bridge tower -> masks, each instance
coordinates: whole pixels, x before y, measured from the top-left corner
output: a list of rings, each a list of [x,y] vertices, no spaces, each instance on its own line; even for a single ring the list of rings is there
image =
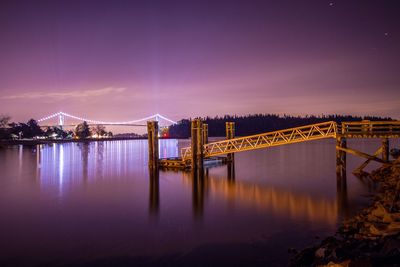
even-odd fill
[[[156,122],[158,126],[157,130],[159,131],[157,133],[159,138],[160,137],[162,136],[162,131],[164,127],[160,126],[159,121],[160,123],[160,115],[157,113],[154,117],[154,121]]]
[[[61,129],[62,129],[63,126],[65,121],[65,117],[63,113],[60,112],[58,115],[58,124]]]

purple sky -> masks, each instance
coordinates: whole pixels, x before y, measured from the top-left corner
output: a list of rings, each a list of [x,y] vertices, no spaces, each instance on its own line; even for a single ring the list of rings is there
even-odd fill
[[[131,120],[159,113],[175,120],[195,116],[259,113],[315,114],[330,113],[391,116],[400,119],[400,25],[398,1],[324,1],[193,1],[56,1],[2,1],[0,3],[0,114],[10,114],[15,121],[25,121],[32,117],[37,119],[58,111],[100,120]]]

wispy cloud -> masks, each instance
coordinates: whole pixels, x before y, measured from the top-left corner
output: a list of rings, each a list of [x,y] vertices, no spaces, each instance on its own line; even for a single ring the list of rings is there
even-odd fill
[[[120,88],[108,87],[106,88],[90,90],[81,90],[62,92],[46,92],[42,91],[24,93],[16,94],[12,95],[0,96],[0,99],[10,100],[19,99],[31,99],[46,98],[50,98],[56,100],[61,100],[69,98],[82,98],[95,97],[113,94],[118,94],[124,92],[127,88]]]

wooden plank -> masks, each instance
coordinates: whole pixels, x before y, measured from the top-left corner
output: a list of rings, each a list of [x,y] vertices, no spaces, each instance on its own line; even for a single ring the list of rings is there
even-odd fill
[[[366,166],[370,163],[371,159],[367,159],[366,161],[353,171],[353,173],[361,173]],[[382,149],[382,147],[380,147],[374,154],[373,156],[376,157],[381,153]]]
[[[368,159],[381,163],[388,163],[375,156],[370,155],[366,153],[358,151],[354,149],[348,148],[343,148],[339,146],[336,146],[336,149],[358,156],[363,157],[367,159]]]

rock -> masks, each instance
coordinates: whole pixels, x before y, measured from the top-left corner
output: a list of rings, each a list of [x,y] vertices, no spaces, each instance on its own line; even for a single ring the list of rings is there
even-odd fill
[[[348,266],[351,267],[371,267],[373,266],[370,259],[356,259],[358,260],[354,260],[350,262],[349,262]]]
[[[351,266],[348,264],[350,264],[350,260],[348,260],[338,263],[332,262],[332,261],[325,265],[319,265],[322,267],[322,266],[327,267],[347,267]]]
[[[299,253],[289,262],[289,266],[311,266],[314,260],[315,248],[306,248]]]
[[[380,235],[382,235],[382,232],[375,227],[375,225],[371,225],[369,229],[370,233],[377,236]]]
[[[387,213],[388,214],[384,214],[382,222],[383,221],[385,223],[389,223],[393,222],[393,218],[392,218],[391,214]]]
[[[379,218],[383,218],[386,213],[387,215],[387,212],[385,208],[386,207],[382,207],[384,206],[378,202],[377,201],[376,207],[375,209],[371,211],[371,215]]]
[[[315,253],[315,257],[320,258],[326,257],[325,256],[325,254],[326,248],[320,248],[318,249],[317,249]]]
[[[388,233],[386,234],[392,235],[400,233],[400,222],[393,222],[389,224],[386,231]]]
[[[395,159],[399,158],[400,156],[400,149],[392,148],[390,151],[391,156]]]
[[[391,238],[389,239],[387,239],[382,248],[380,252],[382,254],[385,256],[389,256],[400,253],[400,240],[399,240]]]

